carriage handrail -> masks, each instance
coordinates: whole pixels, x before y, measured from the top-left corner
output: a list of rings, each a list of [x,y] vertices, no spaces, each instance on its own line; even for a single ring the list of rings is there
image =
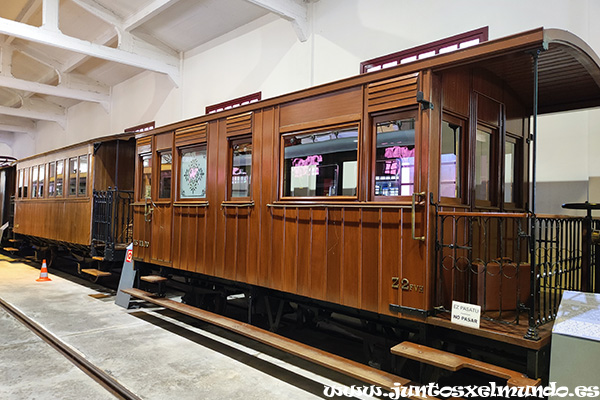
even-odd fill
[[[439,211],[438,214],[440,216],[446,216],[469,217],[491,217],[514,218],[526,218],[532,215],[529,213],[520,213],[498,212],[468,212],[443,211]]]

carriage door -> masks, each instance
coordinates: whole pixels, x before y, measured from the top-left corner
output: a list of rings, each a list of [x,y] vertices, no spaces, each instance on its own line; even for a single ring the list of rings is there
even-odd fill
[[[421,146],[423,140],[420,133],[419,109],[412,108],[401,111],[384,113],[373,117],[373,133],[375,144],[373,195],[374,200],[382,205],[379,217],[381,225],[380,229],[382,277],[386,284],[384,288],[388,293],[384,294],[390,305],[420,309],[426,308],[425,275],[426,251],[425,239],[426,235],[425,216],[427,194],[422,192],[428,186],[423,183],[421,161],[428,146]]]
[[[146,137],[138,140],[136,152],[137,156],[136,165],[136,184],[135,201],[132,205],[133,209],[134,222],[133,229],[133,242],[134,258],[141,261],[150,262],[150,245],[152,241],[150,219],[151,217],[149,209],[152,201],[152,167],[153,163],[152,148],[152,137]]]
[[[139,139],[137,147],[137,182],[136,201],[133,205],[134,209],[134,257],[139,260],[156,264],[169,266],[171,262],[171,218],[172,166],[173,155],[172,148],[173,133],[155,135],[153,142],[151,137]]]
[[[167,133],[155,136],[156,151],[153,153],[155,164],[153,171],[154,175],[153,184],[152,197],[149,208],[149,223],[151,226],[152,243],[150,247],[150,261],[157,264],[171,266],[172,208],[172,188],[173,166],[173,133]]]

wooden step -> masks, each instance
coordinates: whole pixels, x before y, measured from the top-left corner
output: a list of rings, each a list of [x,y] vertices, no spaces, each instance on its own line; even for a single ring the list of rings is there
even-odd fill
[[[518,372],[481,361],[476,360],[466,357],[457,355],[440,350],[417,344],[410,342],[403,342],[391,348],[391,353],[395,355],[407,358],[438,367],[451,371],[457,371],[464,368],[468,368],[507,380],[508,386],[519,387],[538,386],[542,383],[540,379],[534,380]]]
[[[140,276],[140,279],[147,282],[152,283],[158,283],[167,281],[168,279],[165,277],[160,276],[156,275],[149,275],[147,276]]]
[[[113,275],[109,272],[103,271],[101,271],[97,269],[81,269],[81,272],[84,273],[95,276],[101,277]]]
[[[3,250],[9,252],[18,252],[19,250],[19,249],[11,247],[4,247]]]
[[[100,256],[93,256],[92,259],[98,261],[104,261],[104,257]]]
[[[23,241],[20,239],[9,239],[8,241],[12,243],[19,243]]]
[[[158,298],[147,292],[137,289],[123,289],[122,292],[143,300],[181,313],[204,321],[273,347],[301,358],[349,376],[360,381],[387,389],[414,384],[409,380],[333,354],[315,348],[245,323],[200,309],[186,304],[163,298]],[[413,396],[412,399],[425,399],[420,396]],[[427,399],[434,399],[432,396]]]

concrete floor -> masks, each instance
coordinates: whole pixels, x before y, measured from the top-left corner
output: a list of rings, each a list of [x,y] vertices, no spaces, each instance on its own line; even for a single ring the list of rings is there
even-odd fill
[[[115,295],[95,286],[49,269],[50,282],[36,282],[40,270],[0,254],[0,297],[79,352],[94,364],[110,374],[128,389],[143,399],[226,399],[241,398],[249,400],[328,398],[322,394],[325,386],[360,384],[331,371],[205,323],[163,309],[147,306],[127,310],[114,304]],[[104,399],[113,397],[84,373],[4,311],[0,311],[0,399]]]

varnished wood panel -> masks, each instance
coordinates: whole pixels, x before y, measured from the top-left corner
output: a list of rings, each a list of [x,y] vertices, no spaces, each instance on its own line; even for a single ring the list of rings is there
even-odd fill
[[[330,120],[336,117],[347,116],[352,116],[347,121],[337,120],[337,123],[347,122],[353,119],[362,112],[362,87],[356,87],[341,91],[327,94],[312,98],[305,99],[282,105],[281,107],[280,122],[281,130],[287,126],[291,126],[313,122],[315,126],[322,123],[323,120]],[[311,125],[306,125],[305,129]]]
[[[172,206],[165,204],[159,204],[154,206],[154,209],[151,216],[151,222],[152,230],[150,244],[150,253],[151,261],[157,262],[162,265],[171,263],[171,257],[172,219]]]
[[[359,308],[361,304],[361,269],[362,265],[361,252],[361,231],[360,226],[361,222],[359,209],[345,209],[343,212],[343,222],[342,241],[344,248],[342,261],[341,276],[342,290],[341,297],[344,304],[354,307]]]
[[[452,70],[443,71],[442,76],[442,101],[443,109],[464,116],[469,116],[469,101],[471,89],[471,81],[470,70],[466,69],[454,69]]]
[[[14,231],[20,234],[77,244],[90,245],[91,241],[91,203],[86,199],[73,200],[62,199],[53,201],[39,200],[32,200],[16,202]]]

